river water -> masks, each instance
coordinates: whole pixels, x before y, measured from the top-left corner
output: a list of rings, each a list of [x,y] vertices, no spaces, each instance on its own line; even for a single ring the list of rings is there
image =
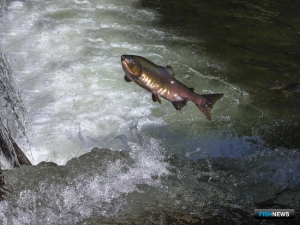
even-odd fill
[[[0,203],[0,221],[4,224],[118,224],[122,223],[145,224],[218,224],[229,223],[276,224],[272,222],[255,220],[252,215],[254,208],[294,208],[299,211],[300,187],[300,124],[299,75],[300,43],[300,27],[299,4],[289,0],[283,4],[270,1],[190,1],[186,3],[179,1],[138,1],[96,0],[30,1],[1,1],[1,35],[2,71],[10,71],[11,77],[5,84],[12,86],[14,103],[5,104],[4,111],[1,115],[17,142],[35,166],[31,167],[25,166],[5,172],[7,183],[13,187],[13,191],[6,200]],[[224,93],[224,97],[216,103],[212,112],[212,121],[208,121],[191,101],[181,112],[176,111],[170,102],[163,100],[161,104],[153,103],[149,93],[134,84],[125,82],[120,60],[122,54],[140,55],[160,65],[173,65],[176,78],[199,93]]]

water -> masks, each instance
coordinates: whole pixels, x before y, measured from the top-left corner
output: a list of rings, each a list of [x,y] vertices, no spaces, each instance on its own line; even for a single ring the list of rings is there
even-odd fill
[[[128,222],[161,224],[196,223],[204,222],[209,224],[224,223],[240,224],[247,221],[260,225],[251,215],[254,208],[279,207],[300,209],[298,203],[300,182],[299,172],[299,91],[286,97],[281,89],[275,89],[272,82],[288,85],[299,82],[297,42],[299,17],[285,13],[289,6],[280,11],[279,3],[266,12],[267,1],[255,4],[246,2],[226,4],[217,2],[213,4],[191,1],[184,6],[176,2],[137,1],[20,1],[2,2],[4,15],[1,26],[1,45],[9,61],[4,64],[11,67],[13,79],[8,83],[17,89],[21,97],[12,97],[24,105],[24,116],[20,118],[9,118],[10,123],[22,124],[15,130],[23,135],[13,136],[35,166],[5,172],[6,182],[13,186],[13,192],[1,204],[0,221],[4,224],[95,224]],[[141,55],[160,65],[172,65],[178,80],[191,87],[198,93],[225,93],[224,97],[216,103],[212,113],[212,122],[207,121],[194,104],[190,103],[181,112],[177,112],[170,102],[153,103],[150,94],[134,84],[125,82],[120,60],[121,54],[134,54]],[[257,22],[269,31],[285,29],[277,20],[282,15],[290,29],[285,30],[286,35],[273,36],[276,41],[264,40],[266,33],[259,33]],[[254,32],[239,30],[246,24]],[[54,162],[60,166],[48,163],[41,161]],[[222,20],[225,26],[219,25]]]
[[[136,10],[128,5],[120,7],[112,3],[92,3],[73,4],[71,8],[66,7],[69,11],[54,10],[56,6],[51,3],[39,4],[25,4],[21,2],[13,2],[9,8],[12,12],[22,8],[22,16],[29,19],[11,22],[7,20],[4,25],[7,34],[4,38],[3,44],[7,48],[15,70],[17,83],[24,97],[24,102],[31,120],[33,155],[32,161],[36,163],[45,160],[63,164],[72,157],[77,156],[96,146],[123,149],[127,146],[115,147],[113,141],[121,135],[126,134],[127,141],[132,139],[132,129],[147,129],[147,125],[165,125],[186,126],[188,120],[195,124],[199,121],[207,126],[212,127],[198,112],[197,108],[191,105],[181,114],[175,111],[170,103],[164,102],[162,107],[152,103],[149,95],[131,84],[124,83],[122,70],[120,66],[120,55],[127,52],[143,55],[162,65],[172,62],[179,79],[203,93],[218,92],[227,93],[231,92],[230,99],[226,96],[215,108],[213,115],[214,120],[219,124],[223,122],[227,123],[232,108],[239,108],[247,98],[247,93],[217,77],[207,77],[181,61],[184,54],[189,54],[189,49],[184,46],[178,50],[170,45],[168,41],[179,42],[195,41],[155,28],[149,29],[150,22],[158,19],[154,12],[143,10]],[[205,63],[205,58],[198,56],[193,56],[194,60]],[[173,126],[168,126],[172,133],[164,137],[173,140]],[[222,107],[230,113],[218,113]],[[195,77],[199,78],[196,85],[192,85]],[[133,24],[148,21],[142,26]],[[36,8],[40,13],[31,11]],[[78,28],[74,28],[74,23],[78,24]],[[202,133],[201,127],[198,133]]]
[[[13,146],[14,142],[10,139],[12,138],[22,140],[24,144],[28,150],[28,140],[26,136],[26,126],[28,119],[24,105],[21,99],[18,91],[15,86],[12,76],[12,71],[8,60],[0,45],[0,103],[1,107],[0,116],[0,138],[1,142],[0,147],[0,165],[2,169],[10,169],[14,166],[20,165],[18,159],[16,159],[15,154],[16,154]]]
[[[208,55],[215,60],[219,60],[218,64],[226,65],[226,69],[217,70],[214,63],[208,63],[206,67],[193,61],[193,68],[205,74],[217,74],[225,80],[236,85],[249,93],[251,97],[252,105],[260,109],[264,116],[271,120],[280,119],[299,121],[299,97],[285,98],[281,91],[274,87],[274,83],[284,84],[299,83],[299,69],[298,65],[299,57],[299,17],[297,13],[299,9],[299,3],[292,1],[283,2],[277,1],[216,1],[212,2],[202,1],[189,1],[189,4],[182,5],[175,1],[165,1],[161,2],[148,0],[143,0],[142,6],[157,10],[163,15],[162,19],[157,25],[166,26],[173,24],[172,28],[193,37],[204,40],[199,44],[195,44],[189,47],[195,52]],[[243,117],[248,116],[248,113],[243,113]]]

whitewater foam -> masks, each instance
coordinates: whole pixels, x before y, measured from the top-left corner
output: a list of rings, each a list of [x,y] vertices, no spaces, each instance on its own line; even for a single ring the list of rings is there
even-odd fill
[[[205,64],[207,59],[203,56],[192,55],[189,48],[186,44],[194,41],[189,38],[180,37],[171,32],[152,25],[154,21],[158,21],[161,17],[156,13],[150,10],[134,8],[136,1],[130,1],[125,4],[118,1],[104,1],[100,4],[95,1],[60,2],[55,4],[45,1],[33,1],[29,3],[23,2],[13,2],[8,9],[8,16],[3,27],[4,35],[3,45],[9,53],[18,87],[20,90],[31,121],[31,133],[27,134],[31,143],[34,157],[31,159],[35,164],[45,160],[63,164],[73,157],[84,153],[94,146],[111,148],[117,150],[122,147],[127,148],[132,134],[126,134],[132,123],[141,133],[149,127],[166,125],[177,122],[179,127],[189,121],[201,121],[205,123],[205,118],[201,116],[198,109],[190,104],[179,114],[168,101],[163,101],[161,105],[153,103],[149,94],[135,85],[124,81],[124,74],[120,62],[120,55],[126,53],[142,55],[160,65],[166,65],[171,64],[174,68],[177,79],[189,86],[194,87],[197,93],[204,93],[221,92],[225,95],[214,108],[213,117],[217,120],[231,120],[231,110],[237,110],[242,103],[246,101],[244,93],[235,87],[216,77],[207,78],[191,67],[194,63]],[[206,126],[214,126],[205,124],[200,126],[196,133],[206,133]],[[115,141],[125,134],[127,140],[122,144]],[[172,140],[172,136],[163,134],[158,139]],[[185,44],[180,47],[172,45],[173,41]],[[216,114],[221,108],[227,108],[222,113]],[[226,96],[226,92],[230,92],[231,96]],[[232,97],[238,101],[230,101]],[[182,136],[186,132],[181,129]]]
[[[126,206],[126,195],[133,192],[144,192],[139,188],[139,184],[162,189],[161,178],[170,174],[168,167],[170,166],[165,160],[164,151],[156,140],[150,138],[144,137],[143,146],[136,143],[129,143],[131,150],[127,151],[113,151],[106,149],[94,149],[90,152],[79,157],[71,160],[64,166],[55,166],[52,164],[43,163],[33,167],[28,167],[24,166],[17,170],[11,171],[14,175],[6,179],[6,184],[14,186],[14,193],[20,193],[11,198],[0,203],[0,220],[5,224],[10,224],[14,220],[16,224],[33,223],[31,224],[48,223],[74,224],[84,219],[91,217],[93,213],[104,216],[109,217],[113,216]],[[23,177],[25,173],[27,178]]]

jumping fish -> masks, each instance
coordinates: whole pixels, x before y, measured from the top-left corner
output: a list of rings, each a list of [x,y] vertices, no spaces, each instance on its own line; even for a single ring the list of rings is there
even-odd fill
[[[221,98],[224,94],[206,94],[200,95],[194,92],[194,88],[189,88],[177,80],[175,79],[175,75],[172,67],[168,65],[165,67],[157,65],[147,59],[140,56],[132,55],[122,55],[121,58],[122,67],[125,72],[125,81],[129,82],[133,81],[140,86],[145,89],[152,93],[152,101],[161,103],[161,97],[167,100],[171,101],[176,110],[180,110],[186,105],[187,101],[193,101],[196,105],[205,116],[209,120],[211,120],[211,111],[213,106],[217,100]]]

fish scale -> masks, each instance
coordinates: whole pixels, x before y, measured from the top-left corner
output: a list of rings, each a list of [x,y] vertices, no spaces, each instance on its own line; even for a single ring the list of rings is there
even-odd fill
[[[173,69],[171,66],[163,67],[155,64],[147,59],[140,56],[132,55],[122,55],[121,60],[122,66],[125,73],[125,80],[128,82],[134,81],[137,84],[148,91],[152,93],[152,101],[161,103],[160,97],[165,99],[171,101],[176,110],[180,110],[186,105],[187,101],[193,101],[196,105],[205,116],[209,120],[211,120],[211,111],[213,106],[217,100],[221,98],[224,94],[208,94],[202,95],[195,93],[193,88],[189,88],[183,84],[179,81],[175,79]]]

